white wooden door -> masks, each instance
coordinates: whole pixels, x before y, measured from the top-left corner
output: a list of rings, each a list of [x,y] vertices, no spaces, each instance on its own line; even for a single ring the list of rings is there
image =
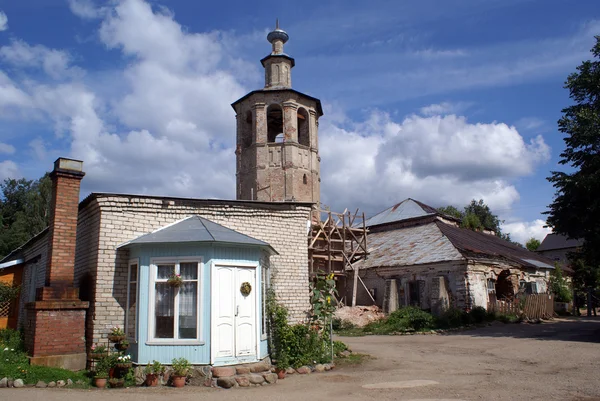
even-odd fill
[[[235,323],[236,331],[235,335],[236,341],[236,357],[245,357],[256,354],[256,301],[255,268],[237,268],[236,290],[237,306]],[[246,282],[250,283],[252,289],[249,295],[244,296],[240,290],[241,285]]]
[[[256,287],[255,268],[236,267],[232,266],[214,265],[212,280],[213,326],[212,340],[213,359],[224,359],[242,358],[246,361],[257,353],[257,344]],[[244,296],[239,289],[244,282],[249,282],[252,288],[250,294]]]
[[[215,352],[214,358],[221,358],[234,357],[235,353],[235,316],[236,302],[235,295],[233,291],[235,280],[236,268],[228,266],[215,266],[213,277],[213,292],[212,296],[213,310],[213,329],[212,340],[214,343],[213,348]]]

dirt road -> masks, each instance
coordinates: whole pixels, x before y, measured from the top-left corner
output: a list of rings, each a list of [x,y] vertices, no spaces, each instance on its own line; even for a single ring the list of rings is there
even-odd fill
[[[293,375],[273,386],[257,388],[226,390],[192,387],[182,389],[160,388],[140,388],[117,391],[106,390],[18,389],[1,389],[0,396],[1,400],[95,401],[115,399],[122,401],[146,401],[215,400],[220,401],[258,399],[263,401],[276,400],[304,401],[321,400],[492,400],[600,400],[600,318],[565,319],[537,325],[500,325],[448,335],[380,336],[343,338],[355,352],[367,353],[375,357],[358,367],[346,367],[326,373],[305,376]]]

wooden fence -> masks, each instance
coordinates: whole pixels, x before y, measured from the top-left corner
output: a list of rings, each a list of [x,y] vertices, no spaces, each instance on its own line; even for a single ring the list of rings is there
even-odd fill
[[[511,314],[521,316],[526,320],[531,320],[548,319],[554,316],[554,294],[530,294],[518,298],[514,300],[499,300],[495,299],[495,296],[490,296],[488,304],[488,310],[504,314]]]

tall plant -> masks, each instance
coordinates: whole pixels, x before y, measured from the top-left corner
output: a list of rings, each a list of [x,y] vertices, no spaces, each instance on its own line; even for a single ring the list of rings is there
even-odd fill
[[[19,295],[20,287],[18,286],[14,286],[1,282],[0,283],[0,303],[8,302],[13,300],[14,299]]]
[[[312,322],[324,327],[328,325],[331,321],[336,308],[335,302],[337,293],[336,285],[333,273],[326,275],[322,273],[318,273],[313,283],[311,283]]]

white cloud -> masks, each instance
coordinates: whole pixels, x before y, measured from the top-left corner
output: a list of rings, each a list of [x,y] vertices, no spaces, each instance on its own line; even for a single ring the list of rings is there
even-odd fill
[[[17,178],[21,176],[19,169],[16,163],[10,160],[6,160],[1,162],[0,163],[0,182],[8,178]]]
[[[359,123],[347,122],[348,129],[339,128],[342,124],[322,124],[320,135],[320,152],[322,156],[322,180],[323,201],[334,205],[341,200],[347,205],[359,206],[371,214],[407,197],[412,197],[435,206],[451,204],[464,205],[472,199],[483,199],[493,209],[497,208],[506,209],[519,199],[519,194],[510,181],[516,177],[532,174],[534,166],[549,159],[549,149],[541,137],[536,137],[527,144],[515,128],[502,123],[469,123],[466,118],[454,115],[425,117],[412,115],[399,122],[392,120],[388,114],[374,111],[366,121]]]
[[[41,45],[31,46],[25,42],[20,40],[13,40],[11,44],[0,47],[0,60],[20,68],[40,68],[49,76],[56,79],[82,74],[79,68],[70,68],[71,57],[68,52],[54,49],[50,49]]]
[[[16,82],[0,71],[0,103],[39,111],[52,124],[61,144],[67,143],[72,157],[84,160],[87,173],[82,190],[144,193],[177,196],[233,198],[235,191],[235,115],[229,104],[249,91],[239,81],[259,80],[258,70],[247,62],[236,58],[238,44],[228,33],[189,33],[164,9],[155,10],[143,0],[122,0],[100,15],[99,39],[109,48],[121,52],[128,62],[124,70],[107,72],[103,80],[115,89],[107,90],[91,79],[87,82],[80,74],[69,74],[77,68],[68,53],[16,40],[0,50],[0,57],[14,65],[37,68],[50,77],[62,77],[60,81],[29,77]],[[359,207],[371,214],[409,196],[436,206],[451,204],[463,205],[472,199],[482,198],[493,208],[507,209],[520,197],[511,180],[531,173],[537,164],[547,160],[550,152],[540,135],[527,143],[515,128],[502,123],[472,123],[457,114],[469,104],[444,102],[422,108],[424,116],[412,115],[398,121],[383,112],[373,111],[365,121],[350,121],[337,106],[320,124],[320,150],[322,158],[322,200],[338,211],[348,206]],[[28,142],[32,152],[41,160],[58,152],[56,144],[37,138]],[[91,2],[71,1],[72,12],[90,19],[92,14],[77,7]],[[56,54],[54,63],[45,63],[51,53]]]
[[[15,149],[14,146],[0,142],[0,154],[11,154],[15,153]]]
[[[514,241],[524,244],[532,237],[542,241],[547,234],[551,233],[552,229],[545,227],[546,222],[540,219],[536,219],[536,220],[528,222],[521,221],[502,224],[501,228],[503,232],[510,233],[511,239]]]
[[[0,116],[2,116],[4,110],[10,106],[27,107],[30,103],[29,95],[19,88],[16,83],[9,78],[4,72],[0,70]]]
[[[97,8],[91,0],[69,0],[69,5],[71,12],[83,19],[93,19],[100,18],[106,10],[105,8]]]
[[[455,102],[457,103],[449,102],[441,102],[443,103],[433,104],[420,108],[420,113],[425,116],[429,116],[451,114],[457,114],[463,112],[471,106],[471,104],[466,102]]]
[[[0,11],[0,31],[4,31],[8,29],[8,19],[6,14],[2,11]]]
[[[517,128],[524,130],[533,130],[540,131],[546,129],[546,121],[536,117],[524,117],[518,120],[517,120],[515,124]]]

